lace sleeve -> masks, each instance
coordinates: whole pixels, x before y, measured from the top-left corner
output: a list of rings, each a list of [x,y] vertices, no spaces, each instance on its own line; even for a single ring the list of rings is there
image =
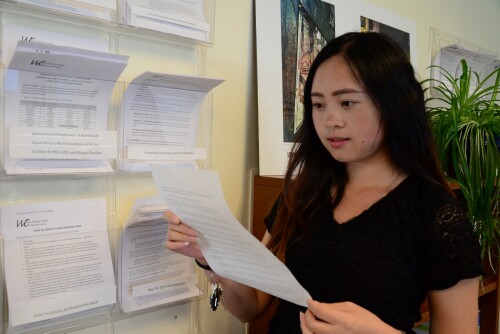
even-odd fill
[[[427,286],[429,290],[437,290],[449,288],[463,279],[476,277],[482,274],[482,263],[480,255],[480,248],[478,240],[473,230],[472,225],[468,219],[465,211],[456,203],[444,205],[436,214],[435,219],[428,229],[427,261],[428,265],[427,280]]]

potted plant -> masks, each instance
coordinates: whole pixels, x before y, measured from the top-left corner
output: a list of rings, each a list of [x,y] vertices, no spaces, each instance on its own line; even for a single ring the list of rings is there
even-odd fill
[[[499,182],[500,174],[500,154],[494,138],[500,134],[500,109],[498,95],[500,91],[500,68],[495,69],[485,77],[481,79],[477,73],[470,68],[465,60],[461,60],[461,75],[457,78],[440,66],[431,66],[431,69],[436,70],[441,74],[441,78],[432,78],[422,81],[426,94],[431,96],[425,101],[436,140],[439,159],[449,181],[459,186],[459,193],[468,210],[469,218],[480,241],[482,258],[495,271],[497,267],[500,250],[500,210],[499,206],[500,192]]]

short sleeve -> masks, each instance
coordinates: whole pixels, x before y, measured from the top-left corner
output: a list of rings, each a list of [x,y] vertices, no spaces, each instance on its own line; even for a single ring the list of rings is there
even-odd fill
[[[271,233],[271,231],[274,225],[278,212],[279,207],[283,197],[283,196],[282,192],[280,194],[275,201],[268,215],[264,218],[264,222],[266,226],[268,232]]]
[[[473,230],[472,225],[468,219],[466,213],[458,203],[448,203],[439,209],[436,214],[434,222],[429,226],[428,233],[427,258],[428,267],[427,276],[427,286],[428,290],[439,290],[448,288],[453,286],[461,280],[480,276],[483,272],[479,242]]]

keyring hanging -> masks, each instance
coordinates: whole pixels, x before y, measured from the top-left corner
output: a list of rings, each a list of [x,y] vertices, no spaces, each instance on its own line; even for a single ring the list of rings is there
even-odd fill
[[[210,276],[210,277],[212,292],[209,298],[209,302],[212,310],[216,311],[221,300],[223,292],[221,283],[216,283],[213,281],[213,277],[214,273],[213,272]]]

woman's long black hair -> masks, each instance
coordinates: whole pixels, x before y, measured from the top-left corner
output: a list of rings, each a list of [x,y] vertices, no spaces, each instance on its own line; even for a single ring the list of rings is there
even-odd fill
[[[352,32],[340,36],[329,42],[319,53],[310,67],[304,90],[304,118],[291,151],[284,182],[284,189],[279,211],[271,233],[272,237],[268,247],[280,258],[284,260],[287,244],[293,232],[299,229],[307,232],[307,222],[316,209],[330,201],[335,207],[343,196],[347,176],[345,164],[335,160],[322,144],[315,130],[312,118],[311,88],[314,77],[319,66],[324,62],[334,56],[341,56],[350,68],[354,76],[370,97],[381,114],[385,134],[382,145],[386,148],[392,163],[400,170],[409,175],[418,175],[442,186],[450,192],[437,158],[433,136],[425,109],[424,94],[420,83],[416,79],[414,70],[404,51],[391,38],[379,33],[369,32]],[[332,196],[324,195],[332,193],[332,189],[336,189]]]

